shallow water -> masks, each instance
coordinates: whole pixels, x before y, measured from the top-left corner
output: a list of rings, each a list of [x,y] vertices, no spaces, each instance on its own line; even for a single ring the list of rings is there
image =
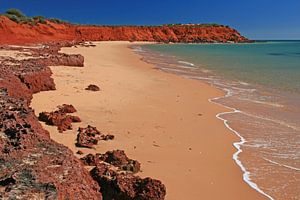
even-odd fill
[[[270,198],[279,199],[300,199],[300,41],[282,41],[280,42],[269,42],[249,44],[183,44],[134,46],[134,51],[142,55],[145,61],[155,64],[159,69],[189,78],[203,80],[227,92],[225,97],[213,99],[211,101],[234,109],[236,111],[218,115],[233,131],[241,137],[241,142],[234,145],[240,151],[233,157],[244,171],[244,180],[252,187]]]

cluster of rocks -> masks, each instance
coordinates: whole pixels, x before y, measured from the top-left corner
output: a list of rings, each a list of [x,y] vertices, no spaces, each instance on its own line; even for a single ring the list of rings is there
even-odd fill
[[[21,52],[25,52],[29,54],[31,58],[27,59],[20,60],[9,57],[1,57],[0,62],[1,72],[6,73],[5,77],[7,78],[20,79],[15,82],[20,81],[22,86],[19,87],[23,88],[25,86],[29,91],[25,93],[36,93],[42,91],[55,90],[55,85],[53,79],[51,78],[52,72],[48,66],[72,66],[83,67],[84,63],[84,57],[78,54],[70,55],[59,52],[60,48],[64,45],[68,46],[74,43],[65,42],[61,44],[49,43],[48,45],[44,45],[37,48],[30,47],[6,46],[1,47],[2,50],[9,50]],[[8,93],[13,95],[17,92],[15,90],[12,86],[12,88],[7,88],[9,89]],[[30,100],[30,95],[23,94],[18,96],[27,96],[28,103]]]
[[[73,152],[66,147],[51,140],[48,132],[44,130],[34,114],[33,110],[28,105],[27,100],[20,98],[10,97],[3,81],[0,85],[0,199],[94,199],[102,199],[99,185],[95,182],[79,160],[73,154]]]
[[[72,129],[72,123],[81,122],[81,119],[77,116],[70,115],[67,113],[72,113],[76,112],[76,109],[71,105],[63,104],[63,105],[58,107],[58,110],[51,112],[45,112],[39,113],[38,119],[43,122],[45,122],[47,125],[56,126],[60,133],[61,132]]]
[[[81,159],[84,164],[90,166],[95,166],[90,173],[94,180],[98,182],[104,200],[116,199],[117,200],[150,200],[163,200],[166,194],[166,190],[165,186],[161,182],[161,181],[150,178],[142,178],[134,174],[140,171],[140,163],[135,160],[129,159],[123,151],[119,150],[114,151],[109,151],[104,154],[97,154],[95,155],[89,154]]]
[[[40,91],[56,89],[52,78],[50,69],[40,63],[26,60],[17,60],[7,57],[1,57],[0,60],[0,199],[76,199],[80,200],[89,199],[101,200],[102,196],[98,183],[94,181],[79,159],[74,156],[73,152],[66,147],[51,140],[47,131],[43,129],[33,111],[29,106],[32,98],[32,94]],[[37,52],[32,55],[37,61],[47,52],[52,54],[52,52],[58,53],[60,47],[53,44],[50,48],[31,48],[25,51]],[[23,51],[21,47],[6,47],[1,47],[1,49]]]
[[[42,127],[33,111],[29,106],[32,98],[32,94],[43,91],[56,89],[51,74],[50,65],[83,66],[83,57],[79,55],[66,55],[58,52],[62,46],[71,46],[77,43],[62,42],[58,44],[49,44],[36,48],[27,48],[11,46],[0,47],[7,50],[14,50],[30,52],[33,58],[22,60],[17,60],[7,57],[0,57],[0,199],[75,199],[82,200],[89,199],[93,200],[110,199],[118,200],[129,199],[140,200],[145,199],[160,200],[165,198],[165,187],[160,181],[149,178],[143,179],[133,174],[140,170],[140,163],[127,157],[123,151],[115,151],[95,156],[89,155],[81,160],[74,156],[73,152],[66,147],[51,140],[48,132]],[[77,111],[73,106],[64,104],[53,112],[44,112],[39,115],[39,119],[51,125],[56,125],[61,132],[71,128],[71,123],[81,121],[77,116],[68,115]],[[78,135],[80,145],[90,147],[99,141],[113,139],[115,136],[102,134],[94,127],[89,126],[85,128],[80,128]],[[83,163],[95,166],[90,173],[86,170]]]
[[[79,128],[78,131],[76,146],[79,147],[93,148],[94,145],[97,145],[99,140],[112,140],[114,139],[114,135],[109,135],[111,134],[105,135],[103,134],[95,127],[89,125],[85,128]]]
[[[123,150],[112,150],[114,151],[109,151],[104,154],[100,154],[100,153],[93,155],[94,154],[89,154],[82,158],[81,159],[84,164],[90,166],[95,166],[98,164],[102,162],[105,162],[110,164],[120,169],[125,171],[129,171],[133,173],[136,173],[140,171],[140,164],[139,162],[135,160],[129,159]]]

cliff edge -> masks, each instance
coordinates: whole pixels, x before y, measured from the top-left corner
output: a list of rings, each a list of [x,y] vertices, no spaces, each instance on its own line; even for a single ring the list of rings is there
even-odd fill
[[[176,43],[225,43],[229,42],[236,43],[250,42],[250,40],[241,35],[238,31],[227,26],[211,24],[197,24],[175,25],[149,26],[102,26],[82,25],[78,25],[62,22],[57,22],[46,20],[41,23],[38,22],[34,24],[30,23],[20,23],[12,20],[5,16],[0,16],[0,44],[15,44],[38,43],[66,41],[141,41],[160,42],[167,43],[171,42]]]

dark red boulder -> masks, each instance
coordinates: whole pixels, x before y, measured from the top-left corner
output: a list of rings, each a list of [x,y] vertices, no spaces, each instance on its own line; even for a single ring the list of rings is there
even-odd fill
[[[112,135],[105,135],[103,134],[95,127],[89,125],[85,128],[79,128],[78,131],[76,146],[78,147],[93,148],[94,145],[97,145],[99,140],[110,140],[114,139],[114,136]]]
[[[98,91],[101,89],[96,85],[90,84],[86,89],[86,90],[93,91]]]
[[[108,165],[104,163],[99,163],[96,167],[92,169],[90,173],[93,179],[97,181],[101,189],[100,190],[102,194],[103,200],[164,200],[166,193],[166,189],[164,185],[158,180],[147,178],[143,179],[138,176],[136,176],[131,173],[125,173],[119,172],[113,169]]]
[[[58,110],[57,110],[53,112],[43,112],[39,114],[38,118],[39,120],[44,122],[48,125],[54,126],[58,126],[57,127],[60,133],[61,132],[72,129],[72,123],[82,122],[81,121],[81,119],[77,116],[68,115],[67,113],[71,113],[76,112],[76,110],[72,105],[68,105],[64,104],[62,106],[58,106]]]

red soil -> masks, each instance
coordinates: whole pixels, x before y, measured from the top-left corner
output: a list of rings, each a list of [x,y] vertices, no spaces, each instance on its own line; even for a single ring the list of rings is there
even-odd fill
[[[38,24],[34,26],[27,24],[19,24],[14,22],[3,16],[0,19],[0,44],[14,44],[37,43],[64,41],[145,41],[168,42],[249,42],[248,38],[242,37],[238,31],[226,26],[208,26],[186,25],[164,26],[99,26],[75,25],[64,23],[58,24],[47,21],[47,24]]]

